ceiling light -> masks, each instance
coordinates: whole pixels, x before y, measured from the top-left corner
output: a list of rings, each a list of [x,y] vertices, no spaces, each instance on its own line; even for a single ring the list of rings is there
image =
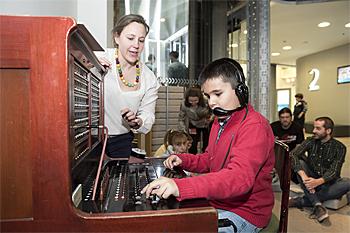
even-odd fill
[[[275,52],[271,53],[271,56],[279,56],[281,54],[278,52]]]
[[[350,23],[348,23],[346,24],[345,25],[346,28],[350,28]]]
[[[245,31],[242,33],[247,34],[247,30],[243,30]]]
[[[160,22],[165,22],[167,20],[164,18],[160,18]]]
[[[233,49],[234,48],[239,46],[237,45],[239,44],[236,43],[232,44]]]
[[[318,24],[318,27],[322,28],[330,26],[330,23],[328,22],[322,22]]]
[[[286,46],[285,46],[281,49],[286,50],[291,50],[292,48],[292,47],[288,45]]]

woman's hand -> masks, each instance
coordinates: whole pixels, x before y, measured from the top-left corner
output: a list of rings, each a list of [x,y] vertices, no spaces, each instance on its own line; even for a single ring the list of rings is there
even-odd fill
[[[122,117],[127,123],[130,127],[134,129],[138,129],[142,124],[143,123],[141,118],[137,117],[137,116],[134,112],[127,108],[123,109],[122,108],[121,113]]]
[[[177,155],[173,154],[174,155],[170,155],[163,163],[166,168],[173,169],[174,166],[178,166],[182,164],[182,161]]]
[[[99,57],[98,59],[99,61],[102,65],[103,66],[107,68],[111,68],[112,66],[111,62],[106,58],[104,57]]]

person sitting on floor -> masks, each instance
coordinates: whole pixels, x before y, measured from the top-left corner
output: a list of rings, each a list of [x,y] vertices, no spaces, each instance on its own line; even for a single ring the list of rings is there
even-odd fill
[[[347,178],[341,178],[340,175],[342,166],[345,160],[346,148],[342,143],[332,137],[334,122],[328,117],[320,117],[315,119],[314,123],[313,136],[308,138],[304,141],[291,152],[293,169],[298,175],[299,182],[304,192],[304,196],[293,198],[289,200],[289,207],[296,207],[300,208],[309,206],[314,208],[310,217],[314,218],[321,222],[329,218],[329,216],[326,208],[322,206],[322,202],[333,199],[338,199],[350,191],[350,180]],[[307,155],[306,161],[300,159],[305,153],[306,151],[308,156]]]

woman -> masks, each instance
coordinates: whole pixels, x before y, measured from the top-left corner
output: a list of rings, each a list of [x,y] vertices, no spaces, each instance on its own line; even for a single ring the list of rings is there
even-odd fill
[[[109,133],[107,144],[106,152],[109,157],[129,157],[131,153],[132,143],[134,136],[134,132],[147,134],[150,130],[155,120],[155,108],[159,84],[155,76],[151,70],[139,60],[140,55],[144,48],[145,38],[149,31],[149,27],[142,16],[133,14],[129,14],[120,18],[113,30],[114,41],[116,45],[116,49],[108,49],[105,58],[100,59],[101,63],[109,67],[110,69],[105,78],[104,85],[105,92],[104,99],[105,123]]]
[[[193,140],[189,153],[196,154],[197,152],[197,146],[201,138],[201,133],[203,139],[202,151],[203,153],[208,144],[209,132],[209,126],[211,114],[208,106],[199,88],[189,88],[185,93],[185,97],[184,101],[181,105],[179,115],[179,122],[178,129],[189,133]]]

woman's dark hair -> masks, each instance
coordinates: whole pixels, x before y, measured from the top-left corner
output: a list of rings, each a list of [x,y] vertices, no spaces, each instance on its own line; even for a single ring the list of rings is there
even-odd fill
[[[124,28],[130,24],[131,23],[135,22],[141,24],[145,27],[146,32],[146,36],[147,35],[149,31],[149,27],[145,20],[141,15],[133,14],[129,14],[121,17],[117,22],[112,31],[112,34],[115,35],[115,34],[120,35]]]
[[[334,123],[332,119],[328,117],[319,117],[314,120],[316,121],[323,121],[324,123],[324,128],[327,129],[331,129],[331,134],[333,133]]]
[[[298,93],[294,96],[297,98],[303,99],[303,94],[302,93]]]
[[[291,117],[292,115],[292,113],[290,109],[286,107],[284,108],[283,108],[278,112],[279,118],[282,114],[287,113],[289,113]]]
[[[197,97],[199,98],[199,102],[198,105],[202,107],[204,107],[206,106],[203,95],[200,89],[198,88],[190,88],[186,90],[185,95],[185,100],[184,102],[186,107],[190,107],[191,105],[188,100],[189,97]]]
[[[245,79],[241,65],[236,61],[232,59],[228,58],[221,58],[210,63],[203,69],[199,76],[199,81],[200,85],[202,85],[209,79],[211,79],[221,77],[224,83],[225,82],[229,82],[231,85],[232,89],[235,89],[239,83],[245,83]]]

